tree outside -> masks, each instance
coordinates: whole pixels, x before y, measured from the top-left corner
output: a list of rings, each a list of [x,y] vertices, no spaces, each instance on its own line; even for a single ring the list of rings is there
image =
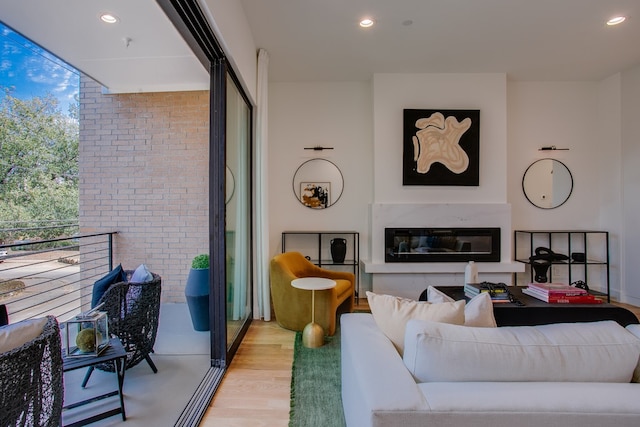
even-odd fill
[[[0,102],[0,229],[14,229],[36,224],[56,225],[61,223],[78,222],[78,102],[70,107],[68,115],[61,112],[56,98],[50,94],[29,99],[19,99],[11,95],[10,90],[5,89],[4,97]],[[34,238],[51,238],[62,234],[59,228],[41,227],[29,232],[23,230],[20,235],[0,235],[0,240]]]

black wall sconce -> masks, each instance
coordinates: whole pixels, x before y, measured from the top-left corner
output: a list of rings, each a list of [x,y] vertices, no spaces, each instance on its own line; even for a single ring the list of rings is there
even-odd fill
[[[327,150],[332,150],[335,148],[331,147],[315,146],[313,147],[306,147],[303,149],[308,150],[320,151]]]
[[[554,145],[550,146],[544,146],[540,148],[539,147],[539,151],[558,151],[560,150],[567,151],[570,149],[568,148],[558,148]]]

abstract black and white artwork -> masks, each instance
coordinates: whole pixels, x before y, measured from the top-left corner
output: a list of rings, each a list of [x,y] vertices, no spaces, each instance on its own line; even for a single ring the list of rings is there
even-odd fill
[[[403,185],[440,186],[479,186],[479,154],[480,110],[422,109],[405,109],[403,119]]]

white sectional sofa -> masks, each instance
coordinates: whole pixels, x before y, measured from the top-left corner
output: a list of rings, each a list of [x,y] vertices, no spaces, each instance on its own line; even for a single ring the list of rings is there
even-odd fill
[[[640,427],[640,384],[636,382],[640,374],[640,325],[630,325],[626,329],[612,321],[534,326],[483,328],[446,324],[431,321],[411,320],[407,323],[403,357],[377,325],[372,314],[352,313],[341,316],[342,396],[347,427],[383,426],[422,427],[626,427]]]

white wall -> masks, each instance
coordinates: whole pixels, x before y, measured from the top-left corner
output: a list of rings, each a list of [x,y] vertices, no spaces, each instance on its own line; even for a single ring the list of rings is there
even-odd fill
[[[201,5],[219,42],[222,46],[230,62],[237,73],[243,87],[254,104],[256,104],[257,82],[257,48],[252,33],[240,2],[235,0],[200,0]]]
[[[506,203],[506,149],[507,145],[506,74],[375,74],[374,79],[374,172],[374,203],[404,202],[415,203]],[[402,157],[403,109],[480,109],[480,185],[476,187],[402,186]]]
[[[508,156],[509,162],[508,187],[509,200],[512,207],[512,224],[514,229],[545,229],[556,230],[571,229],[604,230],[610,232],[611,287],[614,298],[621,299],[620,256],[619,248],[620,182],[620,140],[616,132],[619,115],[619,98],[616,77],[600,82],[510,82],[508,86],[508,111],[509,133]],[[574,182],[573,192],[566,203],[555,209],[539,209],[527,201],[522,190],[522,177],[527,167],[535,160],[546,157],[557,159],[565,163],[571,172]],[[552,145],[570,151],[539,151],[539,147]],[[605,283],[605,276],[600,277],[597,284]]]
[[[373,165],[372,150],[372,105],[370,84],[363,82],[342,82],[338,83],[270,83],[269,90],[269,211],[270,251],[272,257],[281,251],[281,235],[282,231],[301,230],[327,231],[338,230],[351,230],[360,232],[361,242],[368,242],[368,205],[372,198]],[[294,195],[292,183],[295,172],[300,165],[311,158],[324,158],[336,164],[344,176],[344,191],[339,201],[328,209],[316,210],[303,206]],[[317,146],[334,147],[334,150],[314,151],[303,148]],[[365,245],[361,243],[361,256],[368,256]]]
[[[598,83],[524,82],[508,82],[508,156],[509,162],[508,185],[508,199],[512,206],[512,224],[515,229],[589,229],[598,228],[600,214],[599,210],[600,162],[611,154],[600,148],[598,109]],[[570,169],[574,182],[573,192],[565,204],[557,208],[546,210],[535,207],[526,199],[522,190],[522,177],[528,166],[536,160],[549,157],[559,160]],[[553,146],[560,148],[569,148],[569,151],[538,151],[541,146]]]
[[[638,265],[640,261],[640,200],[638,188],[640,181],[640,65],[622,73],[621,79],[622,131],[622,143],[623,205],[623,230],[624,236],[623,247],[625,290],[628,296],[628,301],[633,304],[640,305],[640,282],[638,278]]]
[[[622,217],[622,174],[621,163],[622,159],[621,116],[621,75],[618,73],[604,80],[598,84],[598,106],[596,130],[600,152],[608,153],[599,157],[598,169],[600,173],[600,180],[598,189],[600,220],[599,229],[609,231],[610,261],[610,277],[612,289],[612,297],[617,300],[626,300],[626,285],[623,273],[624,260],[622,256],[622,243],[624,239]]]
[[[370,219],[367,213],[370,205],[377,203],[511,203],[512,229],[603,229],[611,232],[612,287],[617,298],[620,289],[619,218],[619,187],[620,141],[616,133],[619,111],[618,79],[614,76],[602,82],[508,82],[503,74],[437,75],[384,75],[376,75],[372,84],[358,82],[338,83],[271,83],[269,90],[270,252],[272,256],[281,251],[281,232],[285,230],[355,230],[361,232],[361,259],[370,257]],[[407,188],[402,186],[401,169],[402,108],[476,108],[481,110],[481,174],[479,187]],[[345,192],[342,199],[330,209],[317,211],[301,206],[293,195],[292,179],[297,167],[305,161],[316,156],[329,159],[339,166],[345,176]],[[571,170],[575,183],[573,193],[566,204],[556,209],[544,210],[531,206],[522,193],[522,174],[533,161],[546,156],[562,160]],[[302,148],[316,145],[335,146],[334,151],[314,152]],[[541,152],[537,149],[545,145],[568,147],[569,151]],[[362,286],[365,290],[372,279],[364,274]]]

